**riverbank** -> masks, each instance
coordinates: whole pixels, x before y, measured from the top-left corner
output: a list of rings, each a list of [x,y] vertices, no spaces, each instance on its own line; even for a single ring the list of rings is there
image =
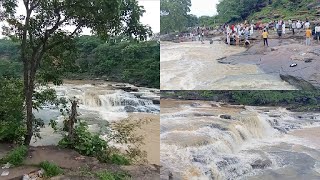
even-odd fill
[[[273,74],[280,77],[285,81],[299,89],[312,90],[320,88],[320,75],[319,71],[320,67],[320,52],[317,47],[319,44],[315,41],[313,41],[312,46],[306,46],[304,37],[303,37],[302,33],[294,36],[290,33],[279,39],[279,38],[272,34],[269,40],[269,47],[265,47],[262,40],[258,40],[254,41],[249,49],[236,55],[232,55],[219,60],[219,63],[232,65],[245,64],[257,65],[265,74]],[[298,64],[294,68],[289,66],[293,64]]]
[[[145,179],[159,179],[159,166],[151,164],[137,164],[126,166],[122,166],[114,164],[109,164],[101,163],[95,158],[91,157],[83,156],[76,152],[72,150],[66,149],[62,149],[56,146],[43,146],[39,147],[30,147],[28,152],[28,156],[24,161],[23,165],[17,167],[13,167],[8,169],[9,175],[0,178],[9,179],[20,180],[24,174],[28,174],[32,172],[40,170],[38,164],[44,161],[48,161],[57,165],[64,170],[63,174],[56,177],[50,178],[56,180],[77,180],[100,179],[93,175],[99,172],[106,171],[115,173],[118,172],[125,172],[130,175],[132,179],[138,179],[136,180]],[[12,148],[10,145],[0,144],[0,159]],[[1,169],[0,174],[7,169]]]
[[[130,175],[132,179],[159,179],[159,171],[160,159],[159,155],[160,143],[159,135],[160,123],[160,104],[159,89],[140,87],[125,83],[111,82],[106,82],[102,80],[65,80],[63,85],[57,86],[50,84],[48,85],[55,90],[58,98],[62,98],[69,99],[75,97],[78,99],[78,115],[77,119],[88,124],[88,132],[100,135],[101,139],[108,140],[108,147],[116,147],[119,152],[126,154],[129,145],[134,148],[141,151],[141,156],[146,161],[132,161],[132,164],[127,166],[121,166],[113,164],[100,163],[96,158],[83,156],[72,150],[59,148],[57,144],[63,138],[59,132],[55,132],[49,125],[50,120],[56,120],[58,127],[62,127],[64,118],[57,107],[53,105],[47,104],[37,111],[34,112],[35,117],[43,120],[45,127],[40,128],[40,135],[43,139],[32,139],[27,159],[24,161],[22,166],[9,168],[9,175],[4,178],[13,178],[39,169],[38,164],[43,161],[47,160],[54,163],[63,168],[65,173],[57,179],[98,179],[94,174],[101,171],[120,172],[126,172]],[[110,138],[110,130],[117,131],[115,127],[117,124],[122,127],[136,127],[132,130],[126,130],[126,136],[141,139],[136,142],[119,143],[114,141],[109,142]],[[10,150],[14,148],[0,144],[0,159]],[[37,90],[45,89],[47,87],[40,87]],[[0,170],[1,175],[3,170]]]
[[[28,155],[22,166],[9,168],[9,175],[4,177],[7,179],[22,179],[20,177],[31,172],[39,170],[38,164],[44,161],[48,161],[57,165],[63,169],[64,171],[63,175],[53,178],[57,180],[64,180],[69,179],[73,180],[84,179],[99,179],[93,175],[101,171],[118,172],[125,172],[130,175],[132,179],[142,180],[155,179],[159,179],[160,169],[159,171],[160,161],[159,151],[160,147],[160,139],[159,135],[160,123],[160,119],[158,115],[146,114],[133,114],[129,116],[130,122],[128,123],[135,123],[140,120],[144,120],[147,121],[140,126],[142,127],[135,129],[135,135],[144,137],[143,143],[140,150],[145,151],[147,155],[146,158],[146,163],[138,163],[126,166],[122,166],[113,164],[100,163],[96,158],[84,156],[73,150],[60,148],[57,146],[36,146],[44,143],[52,142],[55,140],[59,141],[62,137],[58,135],[54,138],[49,140],[45,137],[36,143],[33,143],[28,152]],[[13,147],[7,144],[0,144],[0,159],[6,155]],[[53,131],[51,133],[56,136]],[[0,175],[3,170],[0,170]]]
[[[181,90],[266,90],[292,90],[296,88],[282,80],[279,76],[263,72],[257,65],[245,63],[229,64],[221,64],[218,60],[227,56],[234,56],[246,51],[244,47],[228,46],[218,38],[210,45],[206,40],[205,44],[201,44],[201,42],[187,42],[179,43],[161,42],[161,56],[160,60],[161,68],[161,90],[168,90],[172,89]]]

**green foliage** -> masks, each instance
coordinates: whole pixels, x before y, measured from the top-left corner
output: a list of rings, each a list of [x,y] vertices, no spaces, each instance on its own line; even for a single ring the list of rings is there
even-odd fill
[[[161,0],[160,3],[160,8],[161,12],[160,15],[161,17],[160,21],[161,33],[166,33],[178,31],[182,31],[187,25],[188,21],[188,14],[186,13],[190,12],[191,2],[191,0]]]
[[[53,163],[51,163],[48,161],[44,161],[39,164],[39,165],[44,171],[44,176],[47,177],[53,177],[63,173],[63,171],[60,167]]]
[[[131,158],[130,160],[128,156],[128,155],[123,154],[119,152],[119,150],[113,147],[109,147],[103,152],[99,153],[99,156],[98,154],[97,158],[100,162],[113,164],[122,165],[130,165],[132,162]]]
[[[160,88],[160,75],[159,71],[160,67],[160,45],[155,41],[139,42],[133,41],[129,41],[102,43],[102,41],[93,36],[79,37],[77,43],[78,51],[81,57],[77,62],[78,70],[77,72],[73,72],[73,74],[90,74],[91,77],[103,77],[108,80],[132,83],[137,85]]]
[[[107,171],[103,171],[103,172],[96,173],[96,176],[101,180],[126,180],[130,179],[130,175],[124,172],[115,172],[117,173]]]
[[[183,91],[171,92],[165,91],[161,92],[161,98],[175,98],[191,100],[206,100],[225,101],[231,103],[247,105],[260,106],[284,106],[289,108],[293,110],[302,111],[320,111],[320,90],[314,91]]]
[[[8,79],[0,77],[0,142],[7,142],[11,143],[13,142],[17,143],[21,143],[24,135],[26,131],[25,126],[23,121],[24,119],[24,110],[23,106],[24,102],[23,93],[23,85],[21,81],[16,79]]]
[[[217,5],[218,19],[222,22],[241,21],[245,20],[251,13],[259,11],[269,3],[269,1],[261,0],[240,0],[242,1],[236,0],[223,0],[218,4]]]
[[[141,5],[140,7],[136,0],[71,0],[58,1],[58,0],[25,1],[21,4],[25,10],[25,16],[17,14],[19,1],[15,0],[0,0],[0,7],[1,11],[0,19],[4,24],[2,34],[18,42],[20,46],[20,59],[23,60],[23,67],[26,112],[26,121],[27,131],[24,144],[29,145],[33,134],[33,122],[32,105],[33,94],[37,81],[43,84],[50,82],[57,84],[62,84],[61,76],[67,67],[72,67],[76,58],[75,53],[75,47],[72,42],[75,37],[79,36],[84,28],[89,28],[95,34],[106,39],[111,36],[122,35],[143,41],[152,33],[150,27],[142,25],[139,19],[145,11]],[[73,28],[72,30],[63,28],[67,26]]]
[[[28,150],[26,146],[20,146],[18,147],[17,147],[10,151],[5,157],[0,160],[0,163],[8,163],[8,162],[13,165],[16,166],[21,165],[26,157],[27,155]]]
[[[75,127],[75,136],[73,141],[72,141],[66,136],[61,140],[59,141],[59,145],[66,148],[70,148],[74,149],[78,152],[83,155],[92,156],[97,156],[103,153],[107,148],[107,142],[100,138],[99,135],[94,135],[89,132],[87,124],[83,122],[79,122],[81,123]]]

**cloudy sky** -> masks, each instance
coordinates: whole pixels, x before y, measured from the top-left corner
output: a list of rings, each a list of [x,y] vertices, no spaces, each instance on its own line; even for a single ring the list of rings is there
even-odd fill
[[[191,11],[190,13],[195,15],[199,17],[200,16],[206,15],[208,16],[212,16],[217,14],[216,5],[217,4],[219,3],[219,0],[191,0],[192,4]]]
[[[146,12],[141,19],[141,22],[144,24],[151,26],[153,32],[158,33],[156,32],[160,32],[160,0],[138,0],[139,4],[142,6],[144,6],[144,8],[146,11]],[[23,4],[21,2],[23,1],[21,1],[19,6],[17,12],[18,15],[25,14],[25,12]],[[0,38],[3,38],[2,33],[2,28],[1,28],[3,24],[4,23],[0,22]],[[90,34],[90,31],[88,30],[84,30],[84,34]]]

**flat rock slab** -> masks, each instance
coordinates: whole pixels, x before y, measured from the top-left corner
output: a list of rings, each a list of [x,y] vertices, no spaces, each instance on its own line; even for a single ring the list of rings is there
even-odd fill
[[[291,39],[270,39],[269,42],[269,47],[264,47],[263,42],[259,42],[246,51],[246,52],[231,56],[219,61],[220,63],[235,64],[239,64],[243,63],[248,64],[254,64],[261,68],[265,73],[270,74],[278,74],[279,76],[292,77],[299,81],[305,81],[309,83],[316,88],[320,88],[320,57],[317,51],[318,46],[306,46],[298,41],[295,41]],[[295,86],[299,86],[299,82],[296,82],[296,84],[292,84],[292,82],[288,82]],[[298,65],[295,67],[291,67],[289,66],[294,63]],[[304,89],[304,84],[302,87],[297,87]]]

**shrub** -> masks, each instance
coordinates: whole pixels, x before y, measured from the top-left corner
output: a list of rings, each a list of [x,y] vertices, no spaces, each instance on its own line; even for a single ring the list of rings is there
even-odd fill
[[[0,142],[19,143],[23,141],[23,137],[26,131],[25,125],[23,121],[24,119],[24,110],[23,106],[24,102],[23,91],[23,84],[21,80],[13,79],[9,79],[0,77]]]
[[[10,151],[5,157],[0,160],[1,163],[8,163],[8,162],[13,165],[17,166],[22,164],[24,160],[27,155],[27,152],[28,150],[26,146],[21,146],[17,147]]]
[[[103,171],[103,172],[96,173],[96,176],[101,180],[125,180],[130,179],[130,175],[124,172],[117,172],[115,173],[107,171]]]
[[[56,176],[63,173],[63,171],[60,167],[55,164],[51,163],[47,161],[44,161],[40,163],[40,167],[45,171],[44,174],[45,177],[51,177]]]
[[[69,138],[66,135],[60,142],[59,140],[59,145],[63,147],[68,148],[74,149],[78,152],[83,155],[92,156],[97,156],[97,155],[102,153],[103,151],[107,149],[107,142],[100,138],[99,135],[95,135],[89,132],[87,124],[81,121],[79,125],[75,127],[75,136],[73,142],[71,142]]]

